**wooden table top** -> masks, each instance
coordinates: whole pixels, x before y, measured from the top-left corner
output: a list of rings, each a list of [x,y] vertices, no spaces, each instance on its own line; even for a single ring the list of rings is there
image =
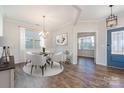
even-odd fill
[[[15,69],[14,56],[10,56],[10,61],[6,64],[1,64],[0,67],[0,71],[10,70],[11,69]]]

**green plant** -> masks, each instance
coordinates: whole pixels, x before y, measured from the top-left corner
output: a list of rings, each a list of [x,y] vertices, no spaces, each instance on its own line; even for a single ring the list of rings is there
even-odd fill
[[[70,54],[68,50],[65,51],[66,59],[65,63],[67,64],[70,64],[71,63],[70,60],[70,55],[68,54]]]

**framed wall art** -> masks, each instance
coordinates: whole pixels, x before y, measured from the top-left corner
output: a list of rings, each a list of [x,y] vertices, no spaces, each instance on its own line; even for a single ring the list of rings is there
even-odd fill
[[[56,36],[56,44],[59,45],[66,45],[68,41],[67,33],[62,33],[64,34],[60,34]]]

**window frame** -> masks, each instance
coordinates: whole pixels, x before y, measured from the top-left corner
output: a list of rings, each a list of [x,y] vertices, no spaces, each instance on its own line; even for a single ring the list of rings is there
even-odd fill
[[[28,49],[40,49],[42,47],[40,46],[39,48],[35,47],[35,45],[36,47],[35,42],[37,39],[35,39],[35,37],[34,33],[39,32],[40,34],[40,31],[29,29],[26,28],[25,32],[26,33],[26,31],[31,31],[32,33],[32,48],[27,48],[26,45],[26,34],[25,36],[25,48]],[[41,36],[39,40],[41,43]]]
[[[95,50],[95,36],[94,35],[86,36],[85,37],[79,37],[79,39],[78,39],[78,48],[79,50]],[[94,37],[94,46],[92,48],[83,48],[81,47],[81,39],[83,39],[83,38],[87,38],[87,37]],[[92,42],[93,43],[93,42]],[[93,44],[92,45],[93,45]]]

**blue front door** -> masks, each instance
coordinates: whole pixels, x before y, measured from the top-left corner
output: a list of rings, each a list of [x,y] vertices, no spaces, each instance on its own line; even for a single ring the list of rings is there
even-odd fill
[[[107,62],[108,66],[111,66],[119,68],[124,68],[124,27],[120,28],[119,28],[108,30],[107,33]]]

